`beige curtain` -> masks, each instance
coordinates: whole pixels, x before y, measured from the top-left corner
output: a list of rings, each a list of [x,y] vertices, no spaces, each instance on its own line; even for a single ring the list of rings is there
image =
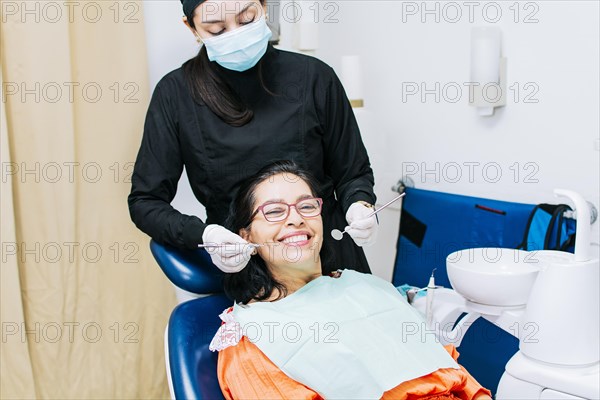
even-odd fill
[[[2,244],[1,307],[2,333],[0,397],[57,399],[168,398],[163,351],[163,333],[175,300],[172,288],[149,254],[147,237],[130,222],[126,200],[133,163],[140,142],[144,116],[149,98],[142,8],[141,1],[79,1],[1,2],[2,122]]]

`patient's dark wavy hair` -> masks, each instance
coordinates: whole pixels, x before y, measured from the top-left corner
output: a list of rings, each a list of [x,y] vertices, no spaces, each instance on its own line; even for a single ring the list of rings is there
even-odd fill
[[[305,181],[311,190],[313,196],[318,197],[316,180],[310,173],[302,169],[292,161],[283,160],[275,162],[264,167],[241,184],[230,208],[230,213],[225,225],[232,232],[237,233],[243,229],[249,229],[251,225],[251,218],[256,201],[255,192],[258,185],[275,175],[281,174],[294,175]],[[263,259],[258,254],[252,256],[246,267],[239,272],[224,275],[224,289],[227,296],[234,301],[246,304],[251,300],[263,301],[269,298],[276,289],[279,295],[277,299],[287,296],[286,287],[274,278]],[[324,242],[320,254],[322,263],[329,262],[330,252]]]

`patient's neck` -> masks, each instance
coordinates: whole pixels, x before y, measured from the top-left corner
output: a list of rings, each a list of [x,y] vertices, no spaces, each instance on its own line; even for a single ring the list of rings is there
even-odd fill
[[[310,275],[306,276],[302,276],[296,277],[287,276],[279,278],[275,278],[286,287],[288,296],[301,288],[311,281],[318,278],[322,276],[321,270],[317,273],[314,273]]]
[[[304,286],[311,281],[322,276],[321,265],[320,259],[316,262],[313,261],[309,264],[298,266],[300,265],[286,266],[268,266],[275,279],[286,287],[288,296]]]

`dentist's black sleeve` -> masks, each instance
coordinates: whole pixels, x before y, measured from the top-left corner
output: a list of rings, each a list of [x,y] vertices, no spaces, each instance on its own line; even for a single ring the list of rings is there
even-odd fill
[[[158,84],[153,94],[148,110],[144,126],[144,133],[132,176],[132,189],[128,198],[129,209],[132,220],[138,228],[160,243],[167,244],[182,248],[194,249],[201,242],[205,225],[198,217],[185,215],[174,209],[170,204],[176,194],[178,182],[183,170],[183,161],[179,142],[177,102],[172,95],[176,90],[173,79],[163,79]]]

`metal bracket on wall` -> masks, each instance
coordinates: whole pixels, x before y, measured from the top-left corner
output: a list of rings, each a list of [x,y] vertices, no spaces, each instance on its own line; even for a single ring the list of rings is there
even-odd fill
[[[594,224],[596,221],[598,217],[598,211],[597,209],[592,202],[588,201],[587,202],[590,208],[590,224]]]
[[[408,176],[403,176],[396,184],[392,186],[391,190],[395,192],[402,193],[404,193],[406,187],[414,188],[415,186],[413,179]]]

